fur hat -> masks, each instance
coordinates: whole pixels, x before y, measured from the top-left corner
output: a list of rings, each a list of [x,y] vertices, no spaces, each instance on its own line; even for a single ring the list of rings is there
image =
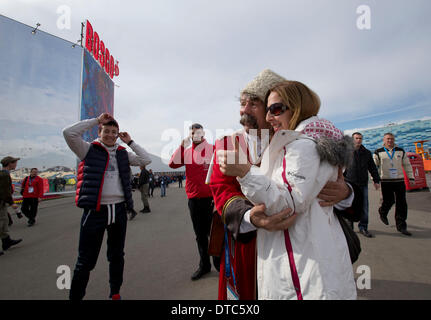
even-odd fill
[[[252,81],[247,84],[245,88],[241,91],[241,95],[245,93],[245,94],[249,94],[259,97],[264,103],[266,95],[270,89],[279,83],[288,80],[269,69],[265,69],[257,75]]]

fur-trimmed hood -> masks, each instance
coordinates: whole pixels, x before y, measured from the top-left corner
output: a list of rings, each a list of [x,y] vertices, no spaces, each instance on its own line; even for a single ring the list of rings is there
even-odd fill
[[[344,168],[348,167],[351,163],[353,158],[354,146],[352,138],[346,135],[341,140],[336,140],[326,137],[322,137],[315,140],[317,144],[316,148],[321,160],[322,161],[326,161],[332,165],[339,166]]]
[[[317,144],[317,150],[320,157],[321,161],[326,161],[332,165],[336,166],[347,167],[349,166],[353,158],[354,147],[352,138],[343,134],[342,131],[335,127],[333,123],[328,120],[314,116],[301,122],[298,126],[295,131],[298,131],[315,140]]]

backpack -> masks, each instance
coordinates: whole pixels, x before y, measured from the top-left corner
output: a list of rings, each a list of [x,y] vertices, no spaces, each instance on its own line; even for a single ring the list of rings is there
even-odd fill
[[[149,171],[148,171],[145,169],[143,169],[140,174],[139,179],[139,184],[138,186],[140,187],[145,184],[149,183]]]

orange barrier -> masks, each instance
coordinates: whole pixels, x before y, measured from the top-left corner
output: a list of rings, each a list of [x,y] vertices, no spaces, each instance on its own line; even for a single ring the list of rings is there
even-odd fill
[[[416,141],[414,142],[416,151],[416,154],[420,155],[423,160],[423,164],[425,172],[426,171],[431,171],[431,159],[429,153],[424,150],[424,146],[425,142],[427,142],[430,140],[419,140],[421,141]]]
[[[409,159],[410,163],[412,167],[415,181],[414,180],[414,185],[410,185],[409,179],[406,173],[403,168],[405,186],[406,184],[406,189],[407,191],[417,189],[427,188],[426,177],[424,167],[424,161],[420,155],[415,153],[407,152],[406,154]]]

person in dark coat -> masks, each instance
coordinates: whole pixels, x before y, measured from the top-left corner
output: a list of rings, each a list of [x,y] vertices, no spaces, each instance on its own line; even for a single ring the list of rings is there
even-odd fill
[[[145,166],[140,167],[141,171],[139,177],[139,179],[138,186],[141,193],[141,199],[144,206],[144,208],[139,211],[143,213],[147,213],[151,212],[148,199],[149,195],[148,196],[149,190],[149,174],[148,170],[146,170]]]
[[[352,135],[355,147],[353,160],[351,164],[344,173],[345,180],[349,182],[354,183],[361,188],[363,195],[363,210],[360,222],[358,224],[359,232],[370,239],[373,235],[368,232],[369,201],[368,200],[368,172],[370,173],[373,179],[375,189],[378,190],[380,187],[380,179],[377,168],[373,159],[371,152],[362,145],[363,136],[360,132],[356,132]],[[353,229],[353,221],[351,225]]]
[[[155,186],[155,180],[154,175],[152,171],[152,169],[150,169],[149,172],[149,185],[148,196],[154,197],[153,196],[153,194]]]

